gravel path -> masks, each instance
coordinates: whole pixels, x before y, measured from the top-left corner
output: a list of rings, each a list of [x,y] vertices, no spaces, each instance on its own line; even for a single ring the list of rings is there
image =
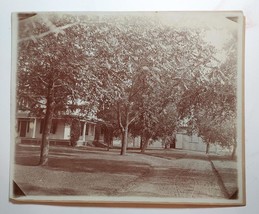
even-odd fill
[[[205,159],[193,159],[193,157],[188,157],[192,155],[185,155],[185,157],[180,159],[168,160],[168,158],[161,158],[146,156],[141,157],[142,160],[150,163],[151,165],[149,172],[144,174],[137,179],[132,182],[126,187],[124,189],[120,190],[119,195],[135,196],[133,195],[142,196],[174,197],[181,198],[224,198],[224,195],[221,190],[217,182],[217,179],[212,169],[210,164],[205,155],[203,158]]]

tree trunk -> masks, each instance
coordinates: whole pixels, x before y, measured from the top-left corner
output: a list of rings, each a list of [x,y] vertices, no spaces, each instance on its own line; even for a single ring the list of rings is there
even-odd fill
[[[147,149],[150,137],[144,137],[143,141],[143,145],[141,149],[141,153],[145,153],[146,148]]]
[[[164,149],[168,149],[168,146],[170,146],[170,141],[169,136],[166,136],[164,139]]]
[[[123,139],[122,142],[121,153],[119,154],[124,155],[126,154],[128,139],[128,124],[126,124],[126,126],[124,130],[123,137],[122,135]]]
[[[122,121],[121,107],[119,101],[117,104],[117,118],[120,129],[121,130],[122,138],[121,142],[122,142],[120,155],[125,155],[126,153],[128,141],[128,135],[129,119],[129,109],[127,105],[125,105],[125,122],[123,126]]]
[[[52,122],[54,107],[54,102],[52,98],[50,98],[47,102],[46,114],[45,114],[43,130],[42,138],[41,143],[41,149],[40,156],[39,165],[47,165],[48,159],[50,134]]]
[[[110,136],[110,132],[107,139],[107,151],[109,151],[111,146]]]
[[[107,145],[107,151],[109,151],[109,150],[112,146],[112,140],[113,138],[112,133],[112,129],[109,127],[105,127],[104,134],[104,141]]]
[[[109,149],[113,147],[113,129],[110,128],[109,131],[109,148],[108,146]]]
[[[143,146],[143,136],[141,134],[140,139],[140,150],[142,150]]]
[[[206,145],[206,154],[210,153],[209,152],[209,148],[210,144],[208,142]]]

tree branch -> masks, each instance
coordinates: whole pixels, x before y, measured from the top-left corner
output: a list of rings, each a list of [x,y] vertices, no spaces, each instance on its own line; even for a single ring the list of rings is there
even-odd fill
[[[25,41],[34,40],[32,41],[37,42],[37,40],[42,38],[52,33],[56,35],[60,33],[63,34],[64,34],[64,30],[71,27],[78,25],[84,25],[95,24],[95,22],[92,22],[90,21],[86,23],[81,22],[77,22],[65,25],[61,27],[57,27],[53,24],[52,23],[49,27],[50,30],[43,33],[37,35],[33,35],[23,38],[19,39],[18,43],[25,42]],[[50,20],[49,22],[51,23]],[[100,23],[99,21],[98,23]]]

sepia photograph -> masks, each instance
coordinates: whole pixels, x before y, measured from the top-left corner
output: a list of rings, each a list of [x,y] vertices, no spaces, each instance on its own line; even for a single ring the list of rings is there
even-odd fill
[[[25,12],[12,14],[12,55],[11,152],[10,197],[13,202],[38,203],[72,203],[141,206],[238,206],[245,205],[244,108],[244,32],[245,20],[241,11],[217,12],[154,12]]]

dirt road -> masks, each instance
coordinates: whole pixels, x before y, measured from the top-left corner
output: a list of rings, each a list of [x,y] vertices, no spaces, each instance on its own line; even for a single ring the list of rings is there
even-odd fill
[[[26,195],[71,195],[106,196],[152,196],[182,198],[226,198],[226,194],[215,173],[207,156],[203,153],[191,152],[185,152],[177,150],[151,150],[144,154],[134,151],[128,152],[127,156],[120,156],[117,150],[106,151],[83,148],[55,147],[51,147],[49,163],[46,167],[36,166],[40,150],[36,147],[20,146],[17,150],[14,168],[14,180]],[[236,179],[229,180],[233,188],[235,185]],[[231,177],[235,178],[234,168]]]

